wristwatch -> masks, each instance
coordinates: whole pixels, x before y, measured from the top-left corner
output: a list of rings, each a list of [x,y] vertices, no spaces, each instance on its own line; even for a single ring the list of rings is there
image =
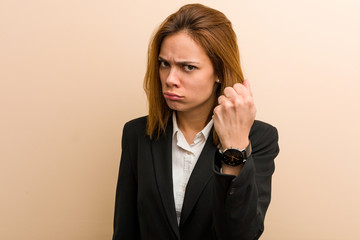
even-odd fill
[[[220,150],[216,152],[216,160],[219,162],[226,164],[230,166],[238,166],[245,163],[250,156],[252,151],[251,143],[249,141],[249,144],[245,149],[229,148],[222,151],[219,149]]]

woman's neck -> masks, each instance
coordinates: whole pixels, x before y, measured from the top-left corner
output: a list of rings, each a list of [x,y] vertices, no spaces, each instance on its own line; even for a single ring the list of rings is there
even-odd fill
[[[176,115],[177,123],[179,128],[183,134],[189,144],[191,144],[196,134],[202,130],[206,125],[208,120],[208,114],[193,113],[185,112],[177,112]]]
[[[200,131],[204,128],[207,123],[208,117],[207,115],[195,114],[179,112],[177,112],[176,115],[177,119],[177,123],[179,128],[182,132],[193,131],[199,132]]]

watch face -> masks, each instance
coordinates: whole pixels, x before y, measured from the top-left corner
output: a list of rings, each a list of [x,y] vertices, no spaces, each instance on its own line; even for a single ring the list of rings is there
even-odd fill
[[[245,162],[246,161],[244,157],[242,152],[236,149],[227,149],[223,154],[223,158],[222,160],[225,164],[233,166],[237,166]]]

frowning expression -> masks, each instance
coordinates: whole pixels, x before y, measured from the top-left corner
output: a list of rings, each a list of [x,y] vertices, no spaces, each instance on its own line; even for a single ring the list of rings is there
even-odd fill
[[[174,110],[181,112],[185,112],[194,111],[208,114],[212,108],[217,95],[215,93],[217,76],[216,76],[210,59],[203,48],[192,39],[186,32],[182,31],[164,38],[160,49],[159,58],[159,71],[163,94],[169,107]]]

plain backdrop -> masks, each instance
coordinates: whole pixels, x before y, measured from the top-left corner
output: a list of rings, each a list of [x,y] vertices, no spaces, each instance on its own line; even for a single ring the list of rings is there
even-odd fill
[[[142,88],[148,42],[156,27],[170,14],[189,1],[141,0],[126,1],[44,0],[0,0],[0,220],[0,239],[9,240],[27,239],[36,240],[111,240],[115,192],[121,149],[120,144],[123,126],[127,120],[147,114],[146,97]],[[280,154],[276,160],[276,171],[273,178],[273,196],[266,218],[263,240],[359,240],[360,164],[359,150],[360,120],[360,70],[360,1],[356,0],[262,0],[214,0],[200,2],[224,12],[231,21],[237,34],[243,70],[251,83],[258,111],[257,118],[277,126],[280,136]]]

